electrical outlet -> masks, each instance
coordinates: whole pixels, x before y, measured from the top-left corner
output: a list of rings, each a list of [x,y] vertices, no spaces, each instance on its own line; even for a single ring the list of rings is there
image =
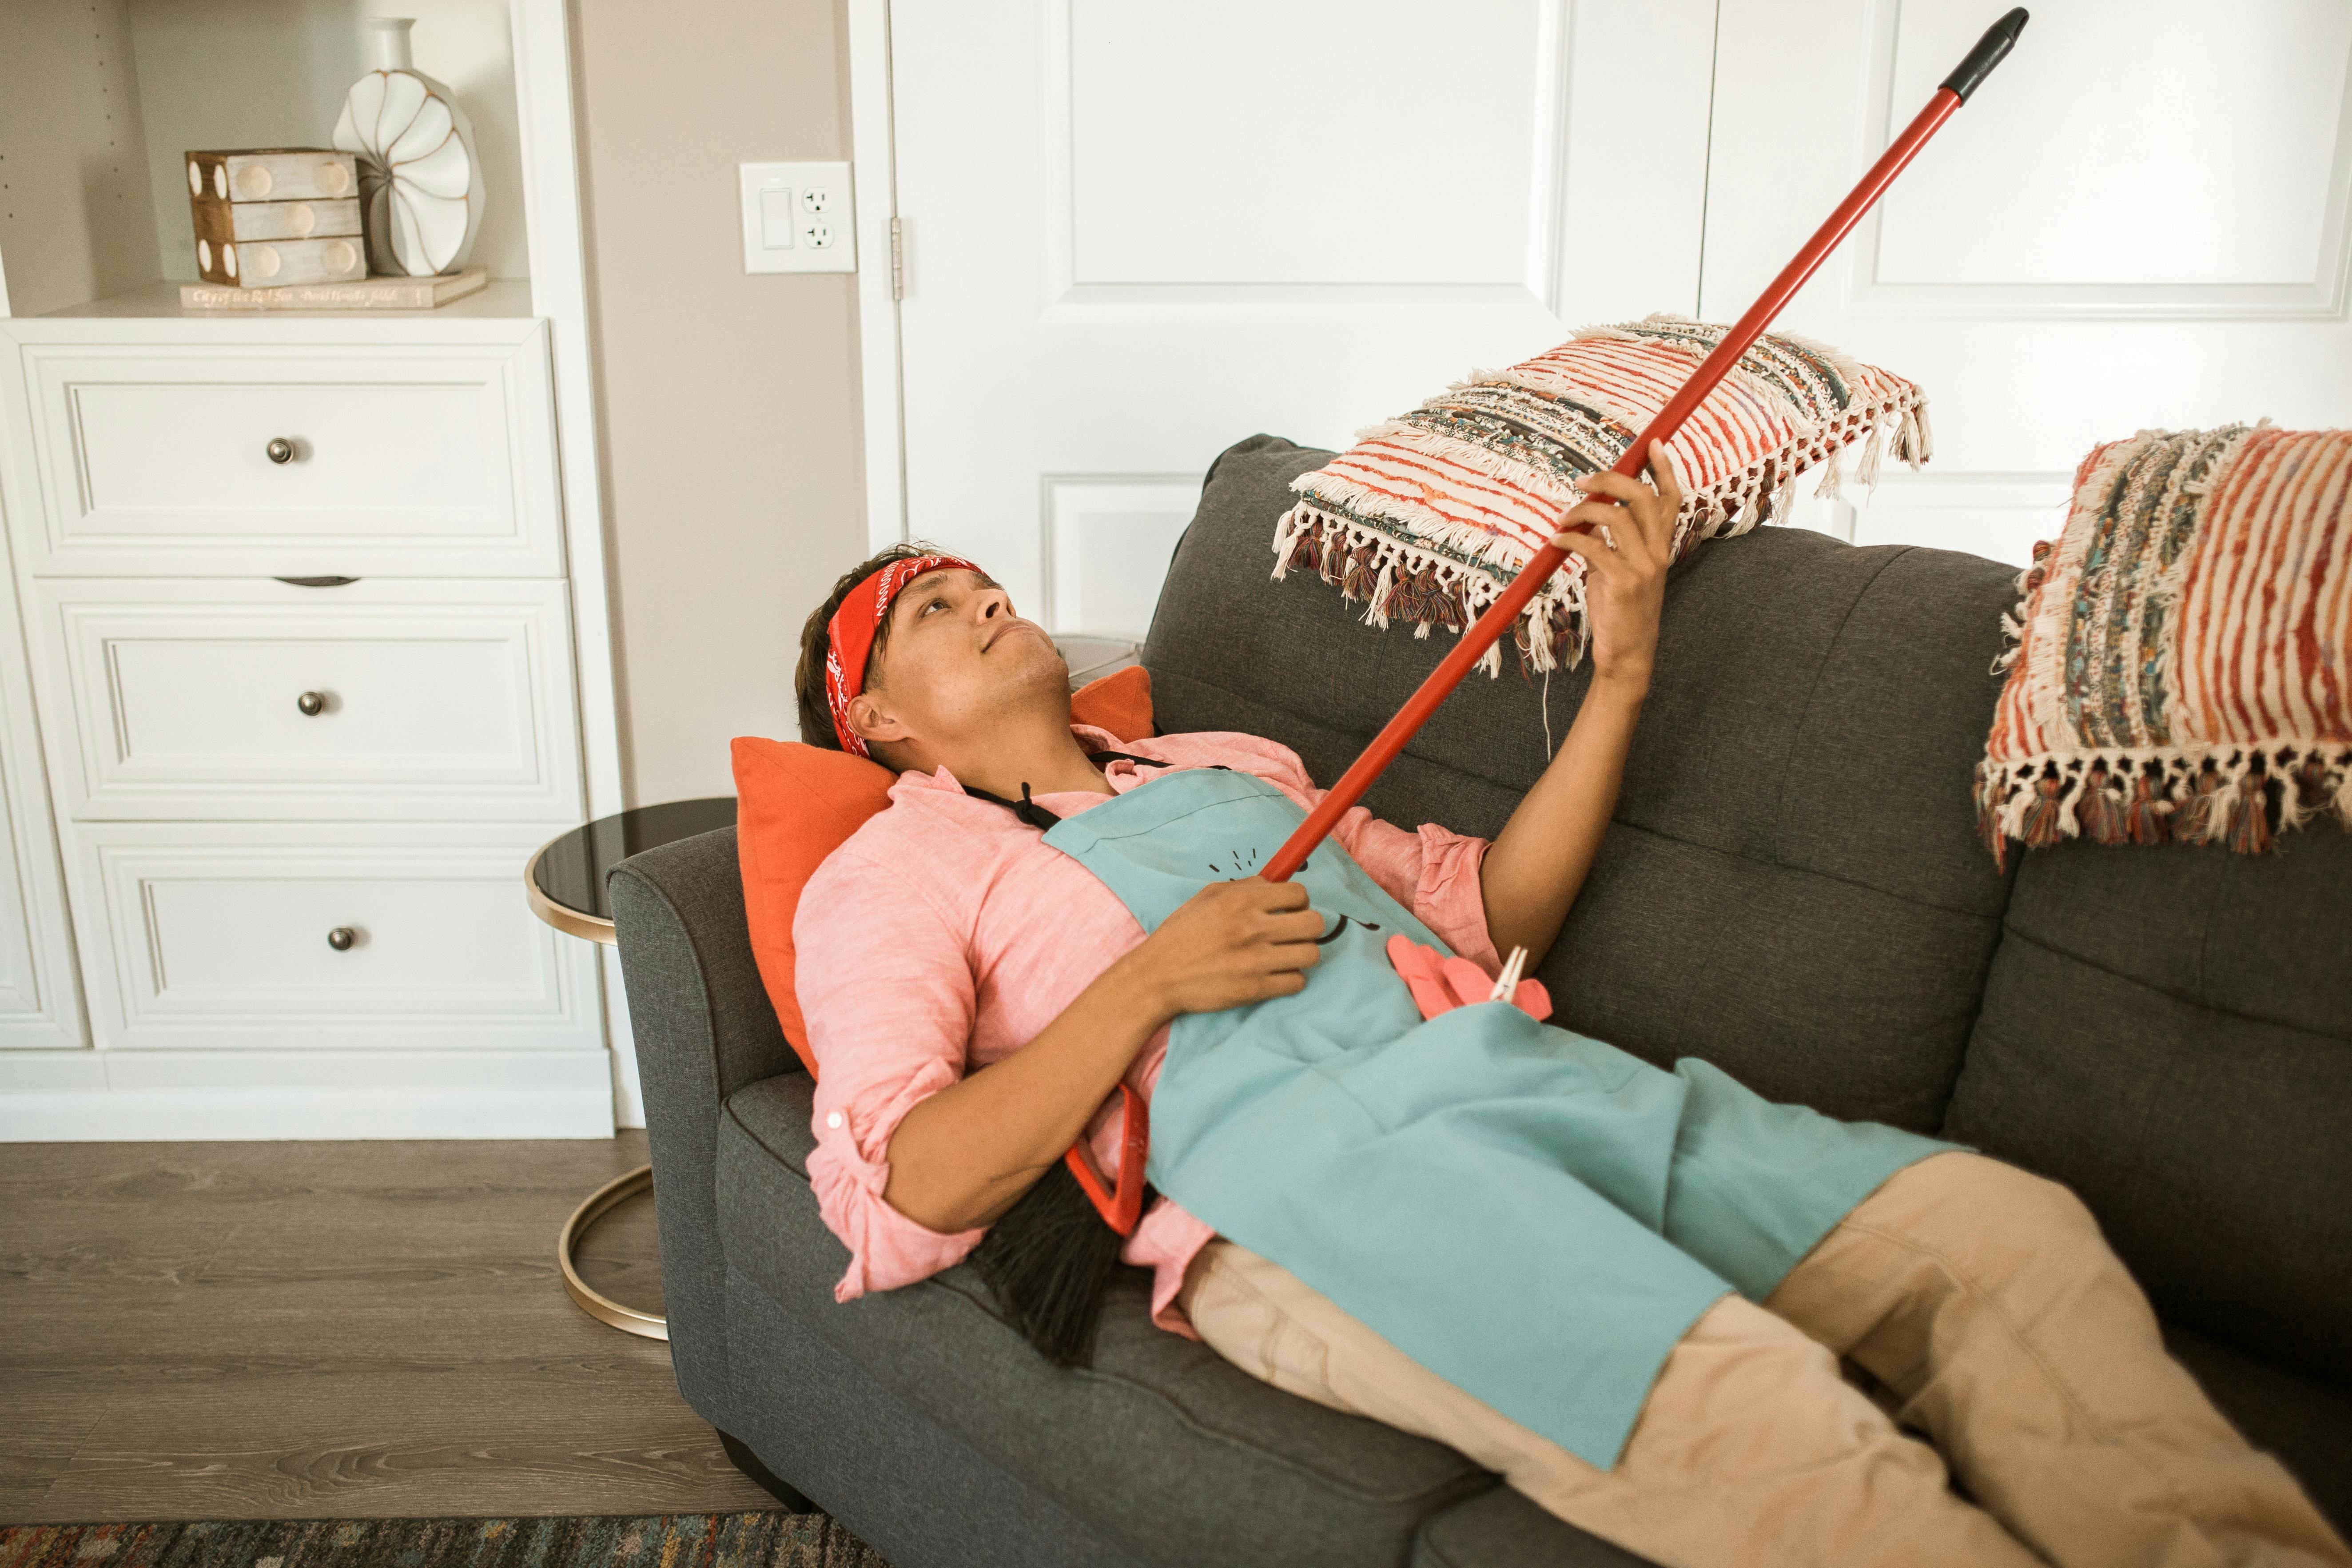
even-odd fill
[[[846,163],[766,163],[738,165],[745,270],[749,273],[856,271],[851,166]]]

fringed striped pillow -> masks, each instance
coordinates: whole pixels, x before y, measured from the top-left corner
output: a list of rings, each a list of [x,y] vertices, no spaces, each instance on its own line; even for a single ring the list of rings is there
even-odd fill
[[[1585,498],[1572,481],[1612,466],[1727,330],[1681,317],[1657,314],[1637,323],[1587,329],[1551,351],[1502,371],[1477,372],[1406,416],[1361,431],[1355,446],[1292,485],[1300,499],[1277,524],[1275,578],[1303,566],[1367,606],[1363,619],[1381,628],[1402,619],[1424,637],[1434,626],[1461,633],[1549,539],[1563,510]],[[1801,338],[1763,336],[1667,445],[1685,496],[1674,544],[1678,560],[1700,540],[1743,532],[1789,508],[1798,473],[1829,458],[1818,494],[1837,494],[1844,448],[1866,436],[1858,478],[1873,481],[1885,444],[1915,468],[1931,453],[1923,394],[1912,383]],[[1573,556],[1531,602],[1515,630],[1523,671],[1575,667],[1584,653],[1583,562]],[[1492,676],[1502,668],[1499,642],[1482,664]]]
[[[2019,579],[2023,603],[2005,626],[2016,642],[1995,666],[2009,672],[1978,780],[1981,828],[1998,860],[2010,838],[2037,847],[2080,836],[2102,843],[2220,842],[2244,853],[2268,849],[2277,830],[2327,814],[2352,828],[2352,430],[2295,433],[2264,425],[2204,431],[2147,432],[2094,449],[2080,469],[2069,515],[2059,540],[2035,546],[2033,565]]]

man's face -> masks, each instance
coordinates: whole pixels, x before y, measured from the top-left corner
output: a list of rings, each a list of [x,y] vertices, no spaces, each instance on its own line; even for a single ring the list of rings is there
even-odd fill
[[[1047,633],[1016,615],[1005,591],[983,574],[959,568],[942,568],[916,578],[894,601],[883,649],[875,661],[872,684],[858,702],[871,699],[880,741],[895,745],[912,739],[934,753],[957,751],[983,736],[992,724],[1053,694],[1066,698],[1067,666]]]

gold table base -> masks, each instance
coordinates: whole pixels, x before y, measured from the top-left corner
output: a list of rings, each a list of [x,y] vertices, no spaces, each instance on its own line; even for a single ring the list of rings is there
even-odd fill
[[[668,1341],[666,1316],[641,1311],[611,1300],[587,1285],[576,1269],[572,1254],[579,1238],[593,1222],[626,1198],[652,1189],[653,1167],[648,1164],[625,1173],[598,1188],[575,1208],[563,1226],[557,1245],[564,1287],[574,1302],[593,1318],[622,1331],[656,1341]]]
[[[604,858],[619,858],[693,833],[701,833],[733,819],[735,804],[730,796],[634,808],[567,831],[535,850],[523,870],[528,903],[534,915],[560,931],[609,946],[616,942],[615,924],[609,915],[596,913],[593,892],[585,898],[589,909],[574,908],[541,887],[539,870],[551,850],[565,845],[565,856],[551,864],[565,873],[555,879],[564,897],[580,896],[572,872],[584,868],[591,877],[603,869]],[[653,1187],[652,1167],[647,1165],[623,1174],[593,1192],[568,1217],[557,1240],[559,1263],[565,1289],[576,1305],[598,1321],[625,1332],[656,1341],[669,1340],[666,1317],[617,1303],[587,1285],[577,1270],[573,1253],[583,1233],[620,1202]]]

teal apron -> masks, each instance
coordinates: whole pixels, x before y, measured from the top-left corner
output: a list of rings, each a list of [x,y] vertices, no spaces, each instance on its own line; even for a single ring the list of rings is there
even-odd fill
[[[1441,942],[1331,841],[1325,842],[1297,878],[1335,931],[1300,994],[1176,1021],[1151,1105],[1150,1181],[1221,1235],[1278,1263],[1427,1368],[1598,1468],[1613,1467],[1667,1352],[1703,1312],[1730,1289],[1758,1300],[1845,1214],[1896,1170],[1951,1144],[1763,1100],[1718,1070],[1688,1058],[1669,1073],[1603,1043],[1539,1023],[1506,1003],[1464,1006],[1425,1022],[1383,950],[1397,932],[1444,951]],[[1189,770],[1164,775],[1052,826],[1044,841],[1079,861],[1118,896],[1149,933],[1207,883],[1252,875],[1300,822],[1303,813],[1269,784],[1236,771]]]

